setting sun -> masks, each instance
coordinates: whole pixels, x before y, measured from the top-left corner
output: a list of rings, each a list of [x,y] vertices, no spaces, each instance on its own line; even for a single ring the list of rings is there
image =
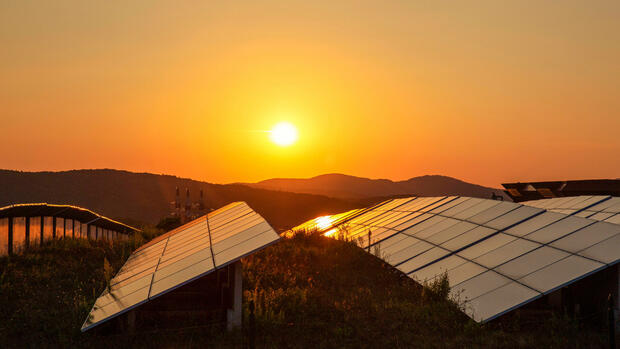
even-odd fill
[[[272,141],[276,144],[280,146],[287,146],[291,145],[297,141],[298,135],[297,130],[295,126],[288,122],[280,122],[274,126],[270,132],[270,137]]]

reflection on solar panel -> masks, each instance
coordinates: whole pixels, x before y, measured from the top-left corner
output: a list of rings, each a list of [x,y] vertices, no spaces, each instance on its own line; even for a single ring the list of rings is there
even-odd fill
[[[240,259],[279,240],[279,236],[264,219],[243,202],[234,202],[165,234],[153,240],[134,252],[111,281],[109,286],[97,300],[85,322],[82,327],[83,332],[154,298],[162,295]]]
[[[547,210],[591,219],[599,221],[603,221],[618,224],[620,224],[620,197],[604,196],[577,196],[573,197],[565,197],[527,201],[522,203],[531,206],[543,208]]]
[[[312,229],[343,239],[356,241],[360,247],[379,251],[379,257],[418,282],[432,282],[446,273],[450,284],[452,297],[462,302],[467,315],[479,322],[485,322],[618,262],[620,255],[620,225],[596,220],[593,216],[602,213],[619,214],[620,198],[584,196],[563,199],[556,209],[547,208],[553,199],[536,201],[536,206],[467,197],[415,197],[390,200],[367,209],[351,211],[339,215],[321,217],[322,225],[305,223],[292,230]],[[589,219],[577,213],[590,211]]]

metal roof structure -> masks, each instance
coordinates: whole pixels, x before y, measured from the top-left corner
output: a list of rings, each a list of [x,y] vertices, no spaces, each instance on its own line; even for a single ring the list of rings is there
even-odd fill
[[[41,216],[62,217],[76,220],[88,224],[92,224],[107,229],[116,231],[127,234],[141,231],[138,229],[98,214],[90,210],[76,206],[70,205],[63,205],[43,203],[25,203],[11,205],[0,208],[0,218],[11,217],[34,217]]]
[[[154,239],[133,253],[111,281],[109,286],[96,301],[81,330],[85,331],[130,310],[226,266],[248,255],[279,241],[280,237],[267,222],[244,202],[234,202]]]
[[[620,179],[599,179],[597,180],[582,180],[560,181],[506,183],[502,184],[505,189],[505,193],[511,197],[513,201],[518,202],[547,198],[560,197],[567,197],[587,195],[603,195],[620,196]]]
[[[614,265],[620,260],[620,225],[551,211],[541,208],[515,203],[475,198],[451,196],[447,197],[417,197],[389,200],[367,209],[350,211],[338,215],[320,217],[304,223],[292,230],[315,230],[327,236],[356,241],[363,249],[373,249],[384,261],[420,283],[432,282],[447,273],[452,297],[461,302],[467,315],[478,322],[486,322],[596,272]]]
[[[577,196],[575,197],[568,197],[545,199],[521,202],[524,204],[535,207],[543,208],[549,211],[562,213],[611,223],[620,224],[620,197],[604,196]]]

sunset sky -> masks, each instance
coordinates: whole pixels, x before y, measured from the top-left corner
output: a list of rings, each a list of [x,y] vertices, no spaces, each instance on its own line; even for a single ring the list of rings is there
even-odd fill
[[[335,172],[367,177],[400,180],[427,174],[441,174],[496,188],[501,182],[620,177],[620,1],[405,1],[34,1],[0,1],[0,168],[34,171],[103,168],[170,174],[218,183],[257,181],[274,177],[305,177]],[[298,141],[287,147],[272,143],[267,131],[282,120],[297,126]]]

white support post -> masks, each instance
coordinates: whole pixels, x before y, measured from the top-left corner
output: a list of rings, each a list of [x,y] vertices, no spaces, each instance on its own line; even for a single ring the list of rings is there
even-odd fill
[[[233,297],[233,308],[227,310],[227,330],[231,331],[235,328],[240,328],[242,324],[242,297],[243,299],[242,290],[242,266],[240,261],[236,261],[231,267],[234,273],[232,282],[233,290],[232,289]]]

